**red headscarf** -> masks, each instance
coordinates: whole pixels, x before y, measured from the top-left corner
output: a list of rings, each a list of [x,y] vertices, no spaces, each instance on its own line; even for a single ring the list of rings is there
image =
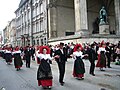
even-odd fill
[[[43,49],[46,49],[47,51],[46,55],[47,54],[50,54],[50,48],[47,46],[40,46],[39,53],[42,53],[43,55]]]
[[[77,51],[77,48],[80,47],[82,51],[83,49],[83,48],[81,44],[76,44],[73,51],[75,51],[73,52]]]
[[[15,51],[18,51],[19,49],[18,45],[17,47],[16,45]]]
[[[104,40],[100,43],[100,47],[103,47],[101,46],[105,44]]]

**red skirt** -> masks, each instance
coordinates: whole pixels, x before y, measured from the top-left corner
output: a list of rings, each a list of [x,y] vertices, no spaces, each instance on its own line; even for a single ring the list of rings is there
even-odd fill
[[[23,66],[15,66],[15,68],[21,68]]]
[[[102,55],[98,54],[98,60],[96,65],[96,67],[99,67],[102,68],[105,67],[106,68],[106,63],[105,64],[101,64],[101,57],[100,56]],[[105,62],[106,62],[106,61]]]
[[[84,77],[84,74],[76,74],[73,70],[73,76],[76,77],[80,78]]]
[[[12,60],[7,61],[10,63],[12,63]]]
[[[52,79],[47,79],[49,80],[38,80],[38,86],[42,85],[42,87],[48,86],[52,86]]]

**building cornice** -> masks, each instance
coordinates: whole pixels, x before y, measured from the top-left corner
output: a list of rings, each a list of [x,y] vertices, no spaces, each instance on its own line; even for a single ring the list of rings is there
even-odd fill
[[[20,11],[21,6],[22,8],[24,4],[25,5],[29,0],[21,0],[18,8],[15,12],[16,13],[19,9]]]

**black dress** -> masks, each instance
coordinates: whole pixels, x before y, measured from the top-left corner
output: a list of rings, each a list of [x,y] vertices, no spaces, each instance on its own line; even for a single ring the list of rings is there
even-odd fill
[[[85,69],[84,63],[82,59],[82,56],[78,55],[80,56],[77,55],[75,56],[76,58],[74,62],[73,76],[79,78],[83,78],[84,77]],[[75,54],[74,53],[74,55],[75,55]]]
[[[45,57],[49,56],[48,57],[47,59],[41,57],[45,55],[41,55],[40,60],[40,64],[38,68],[37,74],[38,86],[42,85],[42,87],[51,86],[52,86],[52,82],[53,76],[52,78],[52,73],[49,61],[50,61],[50,55],[46,55]]]
[[[14,64],[15,68],[21,68],[23,64],[21,57],[20,53],[21,54],[20,52],[14,52],[13,54],[14,60]]]

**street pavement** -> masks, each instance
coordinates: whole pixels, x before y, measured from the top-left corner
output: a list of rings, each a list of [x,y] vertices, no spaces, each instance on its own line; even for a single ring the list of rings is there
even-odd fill
[[[66,71],[64,81],[65,81],[65,85],[63,86],[60,85],[58,81],[58,74],[59,74],[57,65],[55,61],[54,60],[52,66],[51,64],[53,76],[53,85],[52,90],[120,90],[120,66],[114,65],[114,63],[111,64],[112,68],[105,68],[105,71],[100,71],[99,68],[96,68],[95,71],[96,76],[92,76],[89,74],[89,70],[90,64],[88,60],[84,60],[86,72],[85,75],[84,80],[79,80],[75,79],[72,75],[73,68],[73,64],[74,60],[72,59],[68,59],[68,62],[66,64]],[[0,58],[0,88],[4,87],[5,89],[6,90],[43,90],[43,88],[42,87],[37,85],[37,78],[36,80],[37,75],[37,71],[38,65],[37,66],[36,61],[32,61],[31,66],[31,68],[26,68],[25,65],[25,61],[22,68],[20,71],[16,71],[16,69],[14,67],[13,62],[11,65],[7,65],[4,59]]]

